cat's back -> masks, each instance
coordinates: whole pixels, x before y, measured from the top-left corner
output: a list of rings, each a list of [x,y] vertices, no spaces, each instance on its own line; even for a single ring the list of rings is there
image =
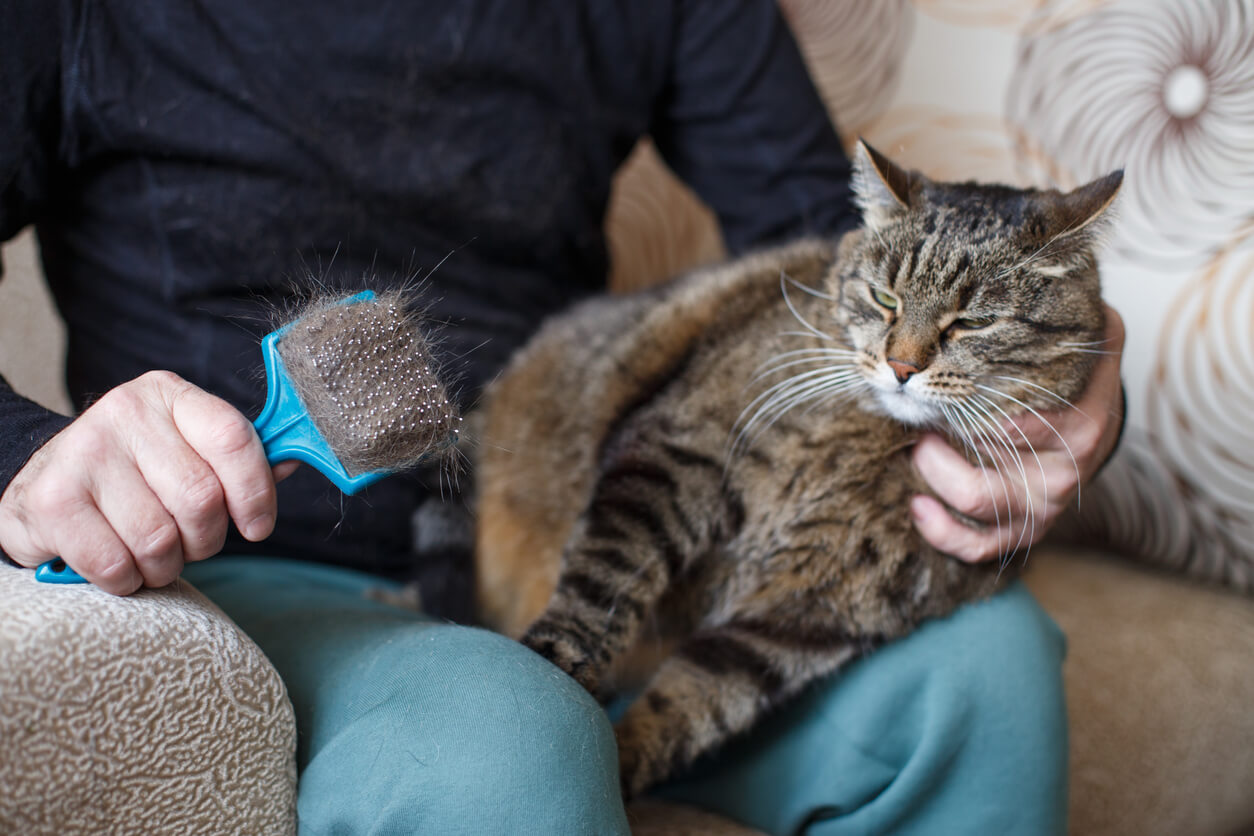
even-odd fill
[[[668,384],[682,378],[683,387],[699,385],[698,369],[746,344],[746,335],[761,329],[779,330],[777,317],[786,309],[780,287],[782,274],[817,285],[834,260],[834,246],[816,239],[758,253],[684,276],[666,285],[630,295],[598,297],[548,321],[490,387],[477,420],[476,479],[479,486],[476,552],[480,606],[491,625],[515,633],[543,608],[557,576],[561,550],[579,513],[584,509],[600,455],[614,428],[632,412],[650,405]]]

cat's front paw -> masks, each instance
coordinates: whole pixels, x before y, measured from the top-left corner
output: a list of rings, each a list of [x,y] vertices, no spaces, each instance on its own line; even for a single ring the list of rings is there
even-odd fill
[[[620,784],[625,801],[638,797],[651,787],[670,777],[670,773],[683,764],[673,764],[674,752],[665,737],[665,729],[657,717],[643,718],[629,710],[615,730],[618,748]]]
[[[568,633],[542,620],[531,627],[521,639],[521,643],[553,663],[573,678],[586,690],[595,697],[599,696],[600,675],[599,667],[587,650]]]

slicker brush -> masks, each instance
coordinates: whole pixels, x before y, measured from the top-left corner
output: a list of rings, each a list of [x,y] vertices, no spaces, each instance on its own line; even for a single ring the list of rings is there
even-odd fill
[[[313,304],[281,331],[276,346],[290,381],[323,439],[350,477],[411,468],[457,441],[460,417],[436,371],[429,344],[399,292],[365,298]]]
[[[267,401],[254,425],[270,463],[296,459],[313,465],[348,495],[389,474],[419,465],[456,443],[461,419],[435,369],[428,342],[398,292],[377,296],[370,290],[345,299],[315,302],[303,310],[295,320],[264,337],[261,345],[267,376]],[[46,562],[36,570],[36,579],[50,583],[81,583],[86,581],[58,558]]]

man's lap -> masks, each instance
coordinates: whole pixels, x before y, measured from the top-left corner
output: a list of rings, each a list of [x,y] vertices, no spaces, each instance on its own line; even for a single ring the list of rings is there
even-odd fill
[[[832,836],[857,833],[1038,834],[1066,832],[1068,727],[1060,672],[1066,644],[1061,632],[1020,583],[986,601],[964,607],[946,619],[928,623],[906,638],[884,647],[813,688],[745,738],[662,791],[667,797],[710,807],[768,832]]]
[[[298,732],[299,807],[302,833],[628,833],[614,769],[612,730],[600,707],[573,681],[521,645],[487,631],[437,622],[417,613],[367,599],[366,589],[390,585],[362,573],[277,559],[221,557],[187,568],[185,576],[239,624],[264,650],[286,684],[295,709]]]
[[[379,832],[625,833],[612,736],[605,714],[574,682],[522,646],[486,631],[442,623],[366,598],[366,589],[389,584],[358,572],[275,559],[221,557],[189,567],[185,575],[232,617],[266,652],[284,680],[297,713],[302,831],[316,833],[350,825]],[[686,778],[661,789],[659,794],[709,807],[773,833],[836,833],[934,829],[959,817],[967,824],[946,832],[1054,832],[1065,822],[1065,713],[1061,706],[1062,635],[1019,586],[878,651],[805,695]]]

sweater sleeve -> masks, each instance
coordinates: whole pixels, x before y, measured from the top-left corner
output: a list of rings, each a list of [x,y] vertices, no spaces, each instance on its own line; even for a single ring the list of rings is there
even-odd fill
[[[70,418],[49,410],[18,395],[0,377],[0,425],[3,429],[0,438],[0,494],[35,451],[71,422]]]
[[[58,153],[60,129],[60,38],[63,3],[59,0],[8,0],[0,5],[0,242],[9,240],[24,227],[36,221],[44,210]],[[35,451],[71,420],[14,393],[7,382],[0,376],[0,492]]]
[[[759,245],[809,233],[832,234],[851,228],[857,221],[849,186],[850,166],[829,116],[809,76],[797,46],[774,0],[681,0],[677,3],[670,71],[650,131],[666,162],[716,211],[728,248],[734,253]]]

